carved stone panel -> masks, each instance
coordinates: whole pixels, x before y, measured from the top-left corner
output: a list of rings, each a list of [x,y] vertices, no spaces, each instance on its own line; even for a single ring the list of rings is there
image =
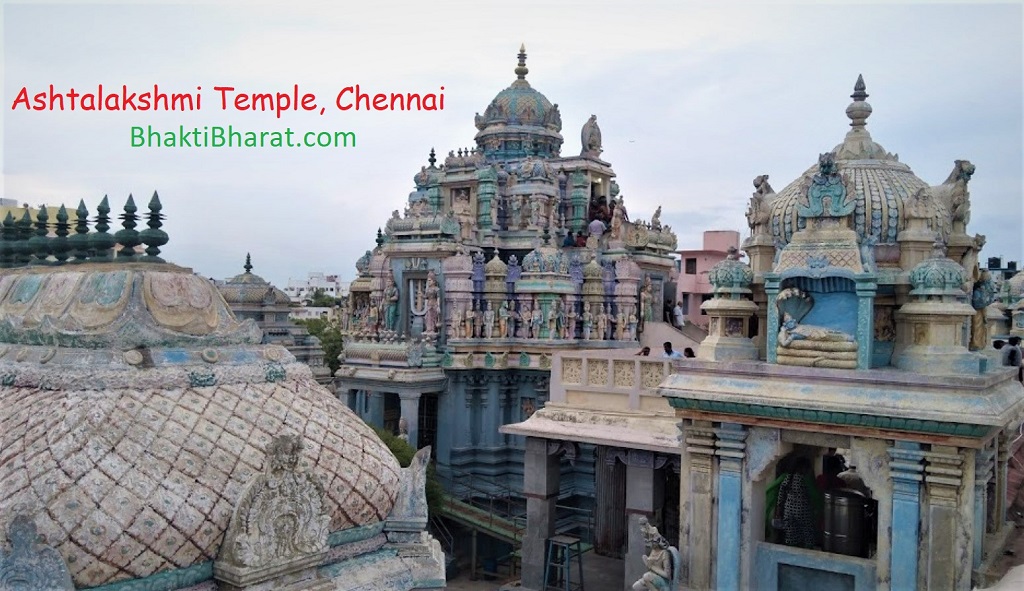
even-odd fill
[[[243,587],[272,579],[316,564],[328,549],[328,527],[330,520],[325,502],[323,485],[313,476],[297,470],[302,444],[299,436],[286,435],[275,438],[268,447],[264,472],[252,478],[234,509],[214,571],[215,577],[232,585]]]
[[[618,388],[632,388],[634,384],[634,363],[630,360],[615,360],[613,363],[613,372],[614,386]]]
[[[665,373],[664,364],[660,362],[641,362],[641,384],[644,389],[653,389],[659,386],[665,377]]]
[[[568,384],[582,384],[582,359],[562,358],[562,382]]]
[[[587,364],[588,374],[587,385],[596,386],[604,386],[608,384],[608,365],[606,360],[588,360]]]
[[[10,550],[0,547],[0,589],[15,591],[26,590],[73,591],[74,587],[68,567],[58,551],[40,540],[34,520],[27,515],[19,514],[14,517],[8,527],[7,536]]]

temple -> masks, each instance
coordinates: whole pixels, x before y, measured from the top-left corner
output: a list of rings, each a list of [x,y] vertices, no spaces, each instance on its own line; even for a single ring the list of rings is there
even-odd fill
[[[669,363],[596,351],[558,352],[553,361],[551,401],[526,421],[501,428],[502,432],[527,438],[526,479],[530,503],[523,554],[522,586],[533,590],[546,588],[543,541],[557,534],[557,491],[566,478],[551,450],[592,443],[606,463],[595,472],[598,514],[607,513],[612,523],[597,526],[596,538],[624,550],[623,585],[627,587],[650,574],[645,522],[678,536],[678,572],[682,589],[968,589],[986,583],[990,566],[1001,555],[1012,526],[1007,515],[1008,464],[1024,413],[1024,389],[991,344],[994,336],[1020,333],[1022,273],[1007,282],[1001,303],[992,276],[977,263],[985,236],[967,234],[971,200],[968,184],[976,168],[967,160],[954,160],[947,180],[931,185],[871,138],[866,123],[872,112],[863,78],[858,78],[846,113],[851,126],[842,142],[821,154],[805,173],[776,193],[763,173],[756,178],[747,213],[750,233],[743,244],[749,264],[734,251],[707,273],[715,295],[703,304],[709,332],[692,359]]]

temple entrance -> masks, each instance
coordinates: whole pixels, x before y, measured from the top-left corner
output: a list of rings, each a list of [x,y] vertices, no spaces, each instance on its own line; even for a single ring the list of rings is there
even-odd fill
[[[438,406],[438,397],[436,393],[425,393],[421,395],[419,404],[418,423],[419,427],[418,436],[418,447],[431,446],[431,455],[436,458],[436,449]]]
[[[382,426],[384,430],[392,434],[397,434],[399,429],[399,421],[401,417],[400,397],[397,393],[387,392],[383,394],[384,405],[383,412],[383,422]]]

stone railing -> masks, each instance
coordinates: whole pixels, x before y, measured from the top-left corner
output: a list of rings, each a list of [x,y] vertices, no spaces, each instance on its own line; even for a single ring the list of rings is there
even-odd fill
[[[628,353],[621,351],[586,350],[558,353],[553,357],[550,387],[550,402],[575,408],[610,411],[639,412],[673,415],[668,402],[656,392],[657,388],[673,371],[673,362],[666,358],[637,356],[633,350]]]
[[[412,339],[385,331],[378,335],[351,333],[343,338],[343,353],[339,358],[344,365],[365,365],[395,367],[437,367],[441,361],[432,340]]]

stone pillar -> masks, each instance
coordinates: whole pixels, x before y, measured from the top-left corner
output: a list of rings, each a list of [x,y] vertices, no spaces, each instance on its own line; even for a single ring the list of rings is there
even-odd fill
[[[644,517],[653,524],[655,520],[656,500],[663,497],[663,483],[655,482],[654,453],[650,451],[629,449],[627,453],[626,483],[627,545],[624,568],[624,588],[628,590],[646,571],[641,558],[645,553],[645,543],[640,527],[640,518]],[[670,544],[674,545],[679,543],[670,539]]]
[[[415,449],[419,449],[418,442],[419,408],[421,394],[418,392],[399,392],[400,399],[401,417],[405,419],[408,430],[408,443]]]
[[[993,476],[995,451],[987,448],[976,452],[975,459],[974,499],[973,550],[973,568],[978,569],[981,565],[985,550],[984,543],[986,529],[988,509],[987,504],[987,492],[988,484]]]
[[[364,394],[366,402],[366,411],[363,416],[364,421],[370,425],[375,427],[382,428],[384,423],[384,393],[377,391],[364,390]]]
[[[1004,431],[997,436],[997,451],[995,467],[995,476],[996,480],[995,487],[995,531],[1001,529],[1006,522],[1008,505],[1007,501],[1008,467],[1010,456],[1010,436]]]
[[[923,548],[925,589],[932,591],[955,589],[959,572],[957,556],[959,489],[963,472],[961,468],[962,460],[955,447],[933,445],[931,451],[925,453],[925,479],[928,502],[927,514],[927,530]]]
[[[777,363],[777,354],[778,334],[780,326],[779,313],[776,304],[776,299],[779,292],[779,281],[776,277],[769,280],[766,276],[765,281],[765,290],[767,297],[767,325],[765,331],[766,361],[769,363]]]
[[[918,563],[921,487],[924,468],[922,461],[924,454],[918,443],[896,441],[894,447],[889,449],[890,461],[890,473],[893,483],[891,553],[890,588],[895,591],[917,588]]]
[[[871,368],[874,337],[874,299],[877,288],[873,278],[869,280],[857,279],[856,284],[856,290],[858,301],[858,317],[856,338],[858,343],[857,360],[857,368],[862,370]]]
[[[560,467],[559,455],[548,454],[548,440],[539,438],[527,437],[524,458],[524,495],[527,500],[527,525],[522,544],[522,588],[534,591],[544,591],[545,587],[544,575],[548,538],[554,535],[556,518],[556,505],[559,491]]]
[[[723,424],[721,428],[714,431],[717,436],[715,455],[719,456],[718,491],[718,510],[716,566],[716,589],[724,591],[739,591],[741,575],[741,516],[743,512],[742,499],[743,476],[742,471],[745,449],[746,429],[740,424]]]
[[[689,579],[683,583],[683,588],[706,589],[715,588],[712,584],[712,562],[715,555],[714,548],[713,512],[714,508],[714,474],[715,434],[709,421],[694,421],[693,425],[684,428],[685,447],[682,460],[680,501],[681,525],[682,532],[680,544],[681,560],[686,565]]]

